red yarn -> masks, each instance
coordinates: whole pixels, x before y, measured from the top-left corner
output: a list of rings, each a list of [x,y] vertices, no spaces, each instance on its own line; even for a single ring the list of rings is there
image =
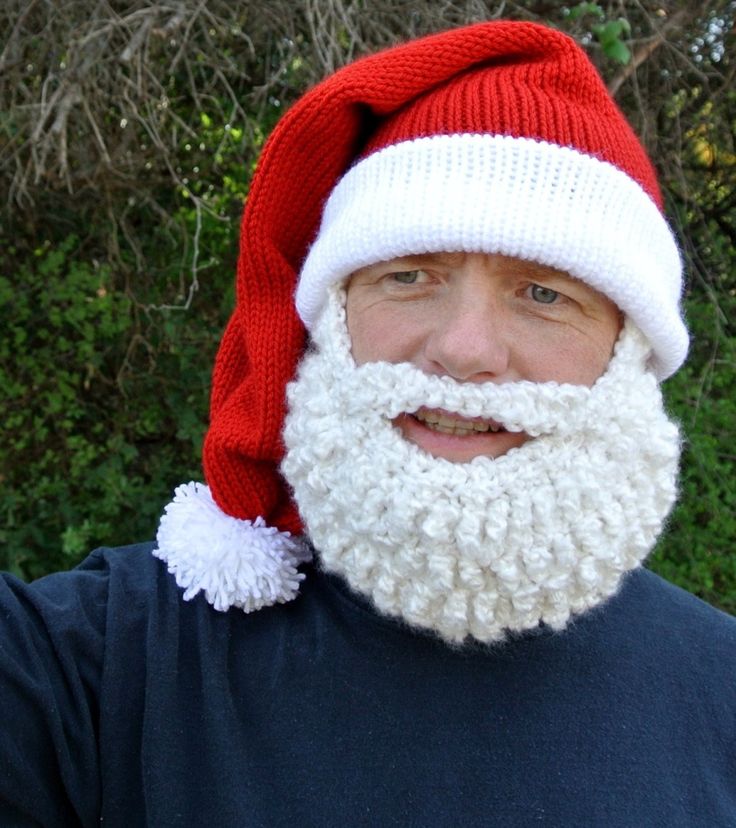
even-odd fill
[[[285,416],[285,385],[293,378],[306,336],[292,301],[298,272],[319,224],[322,207],[338,180],[355,159],[391,143],[425,135],[475,132],[521,136],[569,146],[617,166],[637,181],[661,209],[662,200],[650,161],[583,51],[567,36],[536,24],[496,21],[442,33],[408,43],[352,63],[313,88],[281,119],[266,145],[253,179],[242,221],[237,280],[237,304],[222,341],[214,369],[211,403],[211,424],[203,447],[206,478],[218,505],[231,516],[252,519],[260,515],[283,531],[300,532],[298,513],[277,470],[283,453],[281,433]]]

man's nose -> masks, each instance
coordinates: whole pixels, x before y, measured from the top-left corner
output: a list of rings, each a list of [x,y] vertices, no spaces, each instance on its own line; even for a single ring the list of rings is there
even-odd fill
[[[425,357],[431,364],[433,370],[461,381],[498,381],[509,377],[511,346],[507,319],[491,289],[477,291],[459,291],[447,299],[433,323],[431,331],[425,343]]]

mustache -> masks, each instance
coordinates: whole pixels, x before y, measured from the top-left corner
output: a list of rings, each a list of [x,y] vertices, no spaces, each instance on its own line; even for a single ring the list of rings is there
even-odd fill
[[[500,423],[507,431],[528,433],[537,436],[564,428],[579,429],[581,423],[575,423],[591,396],[589,388],[555,383],[537,384],[525,381],[499,384],[491,383],[476,384],[459,382],[450,377],[427,375],[409,363],[392,364],[383,362],[358,365],[344,387],[346,412],[352,416],[358,415],[367,403],[373,411],[388,419],[393,419],[403,413],[414,413],[422,409],[438,409],[470,419],[479,418]]]
[[[345,368],[340,384],[328,390],[334,403],[339,396],[339,407],[350,417],[378,417],[392,420],[403,414],[412,414],[422,409],[439,409],[469,419],[478,418],[495,421],[511,432],[524,432],[534,437],[550,434],[562,435],[607,429],[614,420],[620,423],[621,407],[611,407],[610,386],[623,383],[628,385],[634,370],[643,379],[625,400],[630,422],[646,420],[643,415],[661,400],[661,393],[653,373],[645,367],[652,350],[644,336],[633,323],[626,321],[608,368],[592,387],[556,382],[535,383],[530,381],[470,383],[458,381],[448,376],[428,375],[410,363],[374,362],[356,365],[350,354],[348,341],[342,337],[336,354],[334,338],[323,345]],[[318,370],[319,360],[310,360],[308,353],[300,368],[300,376]],[[324,350],[317,331],[314,345],[319,352]]]

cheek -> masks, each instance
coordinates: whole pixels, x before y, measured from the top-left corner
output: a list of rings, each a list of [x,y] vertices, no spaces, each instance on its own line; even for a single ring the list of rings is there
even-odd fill
[[[607,369],[621,328],[619,319],[617,315],[603,323],[577,329],[570,328],[561,330],[554,340],[543,343],[536,343],[537,347],[532,349],[520,344],[518,349],[525,350],[527,362],[526,378],[538,382],[552,381],[580,385],[592,386]]]
[[[614,348],[622,330],[623,322],[622,317],[617,308],[609,302],[609,308],[592,331],[587,339],[583,341],[584,355],[579,368],[587,374],[579,380],[582,384],[593,385],[596,380],[605,373],[612,357]]]
[[[350,317],[348,317],[348,331],[351,343],[351,352],[356,364],[360,365],[369,362],[377,360],[377,340],[371,335],[371,331],[364,325],[360,323],[356,323],[350,324]]]
[[[413,341],[416,337],[413,326],[394,308],[383,303],[369,304],[351,300],[349,293],[346,308],[348,334],[351,341],[351,351],[356,364],[362,364],[370,362],[383,361],[395,363],[407,361],[411,361],[414,351]]]

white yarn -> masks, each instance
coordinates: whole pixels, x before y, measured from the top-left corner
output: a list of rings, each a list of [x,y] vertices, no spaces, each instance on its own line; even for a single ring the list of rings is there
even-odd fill
[[[191,482],[177,487],[173,501],[166,506],[157,534],[157,547],[152,553],[167,563],[169,572],[175,576],[177,584],[184,589],[184,600],[191,600],[202,590],[206,599],[216,610],[225,611],[234,606],[249,612],[277,603],[283,603],[296,597],[303,575],[295,568],[310,557],[304,544],[273,527],[268,527],[261,516],[253,521],[237,519],[226,514],[215,503],[207,486]]]
[[[296,293],[297,310],[309,329],[326,301],[327,289],[361,267],[405,255],[449,251],[500,253],[559,268],[607,295],[642,330],[654,347],[654,366],[660,380],[673,373],[685,358],[689,338],[679,310],[683,271],[675,239],[660,211],[640,185],[617,167],[568,147],[535,140],[498,135],[457,134],[429,136],[392,145],[373,153],[352,167],[335,187],[326,203],[318,236],[305,261]]]
[[[634,325],[627,322],[607,371],[592,388],[551,383],[468,384],[426,375],[410,365],[375,363],[355,367],[346,330],[343,292],[332,287],[327,306],[314,329],[315,350],[304,358],[296,381],[287,387],[290,409],[284,433],[287,452],[281,470],[291,486],[310,537],[326,568],[344,575],[353,588],[371,598],[378,609],[457,642],[470,635],[483,642],[500,641],[508,630],[523,631],[544,622],[554,628],[563,628],[572,616],[594,606],[614,594],[624,573],[638,566],[653,546],[675,498],[679,442],[677,427],[666,418],[658,383],[646,364],[652,348]],[[415,411],[421,405],[500,420],[508,428],[539,436],[497,458],[477,457],[467,464],[433,457],[403,437],[389,421],[399,413]]]

